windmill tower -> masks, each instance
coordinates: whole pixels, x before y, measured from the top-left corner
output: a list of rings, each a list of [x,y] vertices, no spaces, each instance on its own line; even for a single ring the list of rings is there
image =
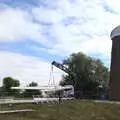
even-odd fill
[[[119,101],[120,99],[120,26],[117,27],[112,31],[110,36],[112,41],[112,46],[111,59],[111,63],[110,78],[110,85],[109,83],[110,89],[109,98],[110,100],[114,100]]]

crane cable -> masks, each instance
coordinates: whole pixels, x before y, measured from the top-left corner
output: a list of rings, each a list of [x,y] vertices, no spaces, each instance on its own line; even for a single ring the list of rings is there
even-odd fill
[[[53,85],[54,87],[55,85],[54,77],[53,70],[53,65],[51,65],[50,74],[50,76],[48,84],[49,87]]]

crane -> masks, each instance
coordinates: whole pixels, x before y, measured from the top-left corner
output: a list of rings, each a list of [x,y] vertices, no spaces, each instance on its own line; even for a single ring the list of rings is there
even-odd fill
[[[75,82],[74,78],[75,80],[75,75],[72,71],[62,64],[55,61],[54,60],[51,64],[60,69],[66,73],[72,76],[73,80],[73,86],[75,86]]]
[[[74,79],[74,73],[65,66],[63,64],[59,63],[58,62],[54,61],[51,63],[53,67],[53,65],[61,70],[70,75],[73,77],[73,79]],[[72,86],[72,89],[70,90],[69,88],[68,91],[66,91],[66,94],[70,95],[70,94],[74,96],[74,86],[75,85],[74,82],[73,83],[72,85],[69,85]],[[53,68],[52,68],[53,69]],[[74,81],[74,80],[73,80]],[[68,86],[68,85],[67,86]]]
[[[72,84],[74,88],[74,96],[75,98],[79,98],[82,94],[82,91],[81,90],[77,90],[76,85],[77,87],[76,79],[75,81],[76,77],[76,76],[72,71],[62,64],[55,61],[54,60],[51,64],[60,69],[72,77],[73,81],[72,80],[73,83]]]

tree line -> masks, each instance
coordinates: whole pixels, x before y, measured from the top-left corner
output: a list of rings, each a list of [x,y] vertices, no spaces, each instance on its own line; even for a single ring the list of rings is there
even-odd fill
[[[63,60],[62,63],[65,67],[66,66],[68,70],[73,72],[72,73],[65,75],[62,76],[62,80],[60,81],[60,85],[64,86],[65,85],[73,85],[74,87],[75,93],[75,97],[78,98],[85,98],[94,99],[102,97],[104,97],[108,98],[109,86],[109,71],[107,67],[98,59],[96,59],[92,57],[86,55],[81,52],[77,52],[79,53],[74,53],[69,56],[68,58]],[[3,85],[0,89],[0,95],[4,95],[8,96],[17,95],[26,97],[30,97],[33,95],[41,94],[42,93],[38,90],[25,90],[25,91],[21,93],[20,90],[15,90],[11,89],[12,86],[15,87],[19,86],[20,84],[19,80],[14,79],[10,77],[7,77],[3,79]],[[38,84],[34,82],[33,82],[26,86],[37,86]]]
[[[20,91],[22,90],[11,89],[11,87],[19,87],[20,85],[20,84],[19,80],[17,80],[11,77],[6,77],[4,78],[3,79],[3,84],[1,88],[0,86],[0,96],[4,97],[7,96],[8,98],[8,96],[23,97],[32,97],[32,95],[41,95],[41,92],[38,90],[28,90]],[[32,82],[27,85],[29,87],[34,87],[39,85],[35,82]]]

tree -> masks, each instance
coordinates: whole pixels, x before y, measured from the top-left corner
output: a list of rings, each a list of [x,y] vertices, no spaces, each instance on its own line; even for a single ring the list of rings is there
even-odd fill
[[[84,97],[86,96],[90,98],[96,97],[98,93],[100,96],[100,86],[104,87],[108,87],[109,77],[109,73],[108,68],[106,68],[100,60],[92,58],[92,57],[87,56],[84,54],[80,52],[78,53],[74,53],[70,55],[70,57],[64,60],[63,61],[63,65],[67,66],[67,67],[71,72],[72,70],[72,74],[65,75],[60,83],[60,85],[66,85],[70,84],[74,85],[75,93],[76,93],[76,97],[84,96]]]
[[[40,90],[25,90],[23,94],[25,98],[26,97],[32,97],[32,95],[41,95],[41,94]],[[31,82],[28,86],[29,87],[35,87],[39,85],[35,82]]]
[[[32,82],[27,86],[32,87],[38,86],[39,85],[35,82]]]
[[[3,94],[3,87],[0,87],[0,96],[4,95]]]
[[[19,80],[14,79],[10,77],[7,77],[3,79],[3,87],[2,87],[4,95],[14,95],[18,93],[20,91],[18,90],[12,90],[11,87],[16,87],[20,85]]]

